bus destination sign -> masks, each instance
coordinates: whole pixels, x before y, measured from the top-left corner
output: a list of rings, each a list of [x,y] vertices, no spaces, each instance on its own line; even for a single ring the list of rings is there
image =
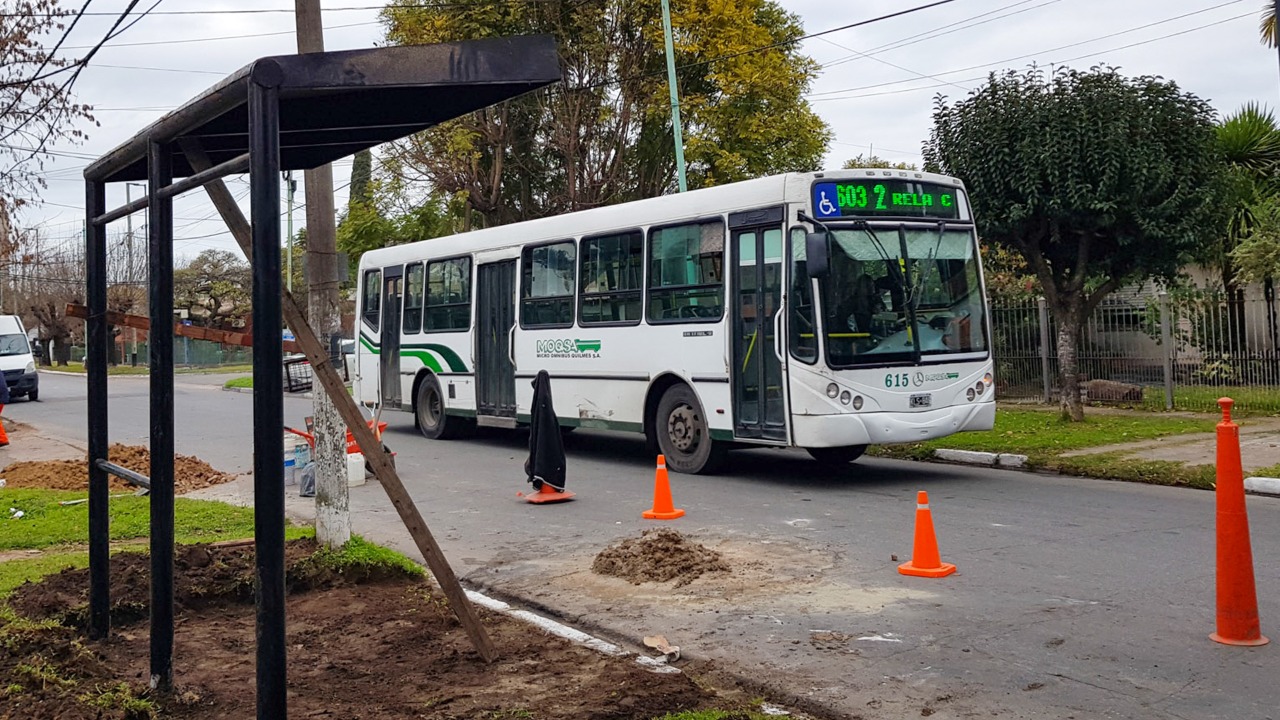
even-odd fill
[[[880,216],[891,217],[920,217],[946,219],[956,219],[960,217],[957,197],[958,189],[903,180],[867,178],[816,183],[813,187],[813,203],[816,219]]]

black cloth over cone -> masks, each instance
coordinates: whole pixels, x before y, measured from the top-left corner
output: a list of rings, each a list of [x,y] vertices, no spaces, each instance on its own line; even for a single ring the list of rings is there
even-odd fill
[[[560,492],[565,488],[566,460],[562,438],[557,417],[553,407],[550,375],[544,370],[540,370],[532,383],[534,394],[530,420],[529,448],[530,453],[525,465],[527,480],[535,490],[541,490],[543,483]]]

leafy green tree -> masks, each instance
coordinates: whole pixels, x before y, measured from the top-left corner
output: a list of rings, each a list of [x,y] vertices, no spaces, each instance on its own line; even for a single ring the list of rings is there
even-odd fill
[[[918,166],[914,163],[898,162],[889,161],[873,154],[866,156],[859,154],[859,155],[846,161],[842,166],[843,169],[877,168],[888,169],[911,170],[919,170]]]
[[[1249,210],[1251,223],[1249,232],[1231,252],[1237,271],[1237,277],[1243,282],[1269,282],[1280,273],[1280,197],[1272,194],[1261,198]]]
[[[1227,310],[1231,316],[1224,324],[1228,342],[1233,349],[1243,348],[1246,342],[1246,322],[1242,283],[1248,281],[1238,273],[1236,249],[1252,235],[1256,224],[1255,209],[1266,205],[1266,201],[1280,190],[1276,176],[1280,163],[1280,129],[1273,114],[1256,103],[1250,103],[1217,124],[1216,132],[1219,148],[1226,163],[1223,191],[1223,207],[1227,213],[1226,224],[1218,242],[1206,244],[1195,256],[1198,260],[1219,271],[1223,291],[1228,301]]]
[[[247,318],[251,307],[251,272],[248,264],[236,253],[212,249],[203,251],[187,265],[174,270],[174,309],[186,309],[193,323],[209,327],[231,327],[232,321]]]
[[[482,0],[435,4],[396,0],[383,13],[389,43],[410,44],[549,32],[559,43],[563,82],[551,90],[489,108],[418,135],[397,145],[407,178],[425,180],[434,190],[463,200],[488,226],[659,195],[676,189],[670,105],[667,87],[659,0],[552,0],[545,2],[495,3]],[[798,17],[771,0],[673,0],[671,7],[689,187],[710,186],[778,172],[819,168],[829,140],[829,129],[803,98],[819,67],[791,42],[804,34]]]
[[[1215,138],[1212,109],[1203,101],[1156,77],[1125,78],[1109,67],[1086,72],[1064,69],[1049,75],[1039,68],[992,75],[987,83],[951,106],[941,97],[936,101],[933,130],[925,148],[926,167],[960,177],[966,183],[981,236],[988,243],[1010,249],[1022,256],[1036,276],[1056,321],[1063,416],[1082,421],[1077,348],[1082,323],[1105,296],[1123,285],[1150,277],[1173,278],[1188,252],[1215,239],[1222,224],[1215,212],[1221,165]]]
[[[1276,47],[1277,42],[1276,27],[1275,6],[1273,2],[1265,2],[1262,10],[1259,26],[1259,30],[1261,38],[1261,42],[1268,47]]]

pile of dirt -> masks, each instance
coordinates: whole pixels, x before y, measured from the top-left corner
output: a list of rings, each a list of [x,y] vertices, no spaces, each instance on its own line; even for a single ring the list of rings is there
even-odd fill
[[[630,538],[607,548],[597,555],[592,564],[593,573],[621,577],[637,585],[647,581],[663,582],[676,579],[676,587],[685,586],[706,572],[727,572],[730,568],[724,561],[720,553],[690,541],[677,531],[660,528],[646,530],[637,538]]]
[[[289,715],[293,717],[458,719],[488,717],[536,717],[542,720],[644,720],[686,710],[742,708],[741,699],[725,700],[684,674],[655,674],[629,658],[608,656],[547,635],[544,631],[508,617],[477,609],[499,657],[493,664],[482,662],[436,586],[421,578],[307,574],[309,543],[290,543],[287,566],[304,574],[293,581],[287,601]],[[176,691],[171,697],[149,697],[147,690],[149,640],[145,621],[116,624],[111,642],[92,644],[67,626],[31,627],[29,641],[21,637],[0,642],[0,689],[0,717],[62,718],[66,720],[128,720],[155,716],[128,708],[139,698],[155,706],[156,716],[184,720],[250,718],[254,715],[255,617],[245,581],[252,576],[252,549],[207,547],[180,552],[175,595],[178,601],[174,660]],[[60,598],[76,598],[88,581],[82,573],[67,572],[19,589],[12,602],[22,612],[65,617],[53,604]],[[113,602],[118,594],[132,604],[147,593],[146,555],[123,552],[112,557]],[[10,623],[0,634],[10,634],[17,625]]]
[[[4,477],[7,487],[65,490],[87,490],[87,460],[19,461],[6,467],[0,474]],[[218,471],[204,461],[192,456],[174,455],[175,493],[180,494],[232,481],[235,476]],[[129,446],[116,443],[109,448],[108,455],[110,461],[145,476],[150,476],[150,452],[145,446]],[[137,488],[111,475],[111,489],[116,490],[132,490]]]

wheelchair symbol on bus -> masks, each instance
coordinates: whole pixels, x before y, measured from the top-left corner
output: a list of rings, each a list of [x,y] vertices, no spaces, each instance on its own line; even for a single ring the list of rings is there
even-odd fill
[[[819,216],[824,217],[839,215],[839,209],[827,196],[827,191],[823,189],[820,193],[820,199],[818,205],[818,210]]]

